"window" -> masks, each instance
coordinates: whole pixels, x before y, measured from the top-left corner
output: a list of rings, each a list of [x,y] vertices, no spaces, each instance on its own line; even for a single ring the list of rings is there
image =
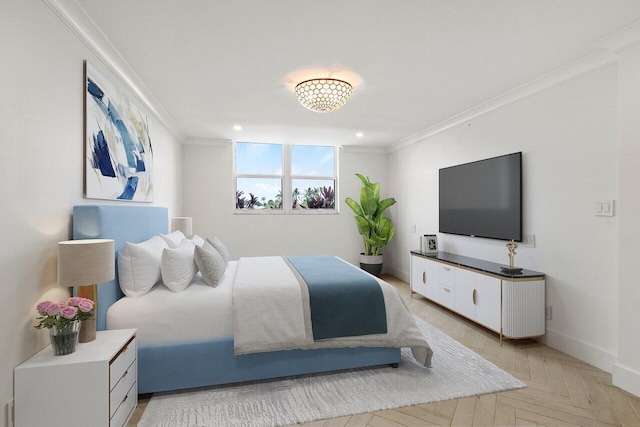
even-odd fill
[[[328,146],[290,145],[259,143],[237,142],[235,146],[235,206],[237,212],[250,212],[267,211],[271,213],[312,212],[336,212],[337,158],[337,148]],[[283,198],[283,194],[288,194],[291,196]]]

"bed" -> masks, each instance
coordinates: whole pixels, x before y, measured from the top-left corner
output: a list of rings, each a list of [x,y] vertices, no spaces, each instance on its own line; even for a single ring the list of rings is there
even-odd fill
[[[179,342],[163,339],[164,334],[139,329],[138,342],[138,393],[146,393],[274,378],[288,376],[384,365],[397,365],[400,361],[400,346],[358,347],[332,348],[330,344],[314,348],[254,352],[238,355],[234,348],[234,338],[224,334],[200,336],[186,327],[185,332],[177,332],[183,337]],[[73,239],[114,238],[116,255],[126,242],[142,242],[154,236],[168,233],[168,208],[154,206],[82,205],[73,208]],[[115,304],[125,296],[120,289],[116,270],[116,279],[98,286],[98,301],[96,317],[98,330],[107,330],[107,312],[113,306],[108,325],[113,329],[120,328],[116,307],[126,306],[128,298]],[[220,295],[224,294],[225,286],[232,287],[237,262],[230,262],[225,274]],[[194,292],[206,292],[206,285],[194,282],[191,286]],[[170,322],[160,327],[168,331],[173,326]],[[162,298],[161,288],[155,297]],[[171,318],[180,318],[181,314],[173,314]],[[431,351],[425,341],[426,351]]]

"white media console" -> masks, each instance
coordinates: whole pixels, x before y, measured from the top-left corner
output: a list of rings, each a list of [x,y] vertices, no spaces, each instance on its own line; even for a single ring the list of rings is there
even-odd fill
[[[411,274],[410,278],[411,294],[417,293],[499,334],[501,343],[503,338],[515,339],[537,337],[545,335],[545,274],[525,269],[520,274],[510,274],[502,272],[500,264],[443,252],[435,254],[425,254],[419,251],[411,251]]]

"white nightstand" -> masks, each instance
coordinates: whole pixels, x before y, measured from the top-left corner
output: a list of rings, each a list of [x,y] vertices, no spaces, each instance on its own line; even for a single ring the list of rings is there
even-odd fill
[[[135,329],[123,329],[121,330],[98,331],[96,341],[79,344],[74,353],[62,356],[54,356],[50,345],[46,348],[16,368],[14,372],[15,390],[15,427],[52,426],[115,426],[120,427],[125,426],[137,404],[137,350]]]

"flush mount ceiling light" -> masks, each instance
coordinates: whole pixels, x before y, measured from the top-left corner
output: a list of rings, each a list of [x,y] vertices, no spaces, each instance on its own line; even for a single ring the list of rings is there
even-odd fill
[[[296,95],[300,103],[305,107],[313,111],[322,113],[335,111],[342,107],[348,100],[352,93],[353,89],[352,85],[345,81],[331,78],[319,78],[304,81],[296,85],[295,90]]]

